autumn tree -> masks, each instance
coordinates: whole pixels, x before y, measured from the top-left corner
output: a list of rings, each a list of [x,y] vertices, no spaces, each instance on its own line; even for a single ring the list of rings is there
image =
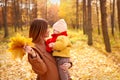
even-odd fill
[[[120,32],[120,0],[117,0],[117,8],[118,14],[118,18],[119,30],[119,34]]]
[[[20,22],[21,18],[20,13],[20,5],[18,4],[20,4],[18,0],[13,0],[13,14],[14,26],[15,32],[17,32],[17,30],[20,26]]]
[[[45,19],[47,19],[47,1],[49,0],[45,0]]]
[[[76,25],[76,0],[61,0],[60,7],[59,5],[59,10],[58,14],[60,18],[64,18],[66,21],[68,25],[75,29]]]
[[[93,0],[89,0],[87,1],[88,3],[88,20],[87,21],[88,23],[86,28],[87,32],[86,30],[88,37],[88,45],[92,45],[93,44],[92,39],[92,18],[91,20],[92,16],[91,14],[92,14],[91,8],[92,10],[91,5],[91,1]]]
[[[99,4],[99,0],[96,0],[96,10],[97,20],[98,32],[99,36],[100,34],[100,29],[99,16],[99,7],[98,2]]]
[[[52,5],[48,7],[47,19],[49,23],[51,26],[59,19],[58,12],[58,5],[56,5],[52,4]]]
[[[83,0],[83,33],[86,34],[86,30],[87,22],[87,13],[86,4],[86,0]]]
[[[47,17],[47,0],[38,0],[37,3],[38,13],[38,17],[41,17],[46,19]]]
[[[5,3],[2,8],[2,12],[3,20],[4,32],[4,34],[5,32],[4,37],[6,37],[10,34],[8,32],[7,19],[7,0],[4,0],[3,3]]]
[[[37,18],[37,0],[29,0],[29,23],[31,23],[31,21],[35,18]]]
[[[105,46],[107,52],[111,52],[111,47],[109,38],[107,26],[107,22],[106,17],[107,19],[106,6],[106,0],[100,0],[100,5],[101,13],[102,27],[102,31],[104,40]]]
[[[19,4],[20,8],[19,20],[20,24],[19,25],[21,29],[22,30],[23,30],[22,25],[23,25],[22,22],[23,22],[22,19],[22,5],[20,5],[21,4],[23,4],[23,1],[22,0],[18,0],[20,1]]]
[[[2,6],[3,8],[2,4],[0,4],[0,26],[3,26],[2,25],[2,18],[1,20],[2,16]],[[0,3],[2,3],[2,1],[0,1]],[[0,27],[0,28],[1,28],[2,27]]]
[[[0,20],[0,31],[2,28],[2,22]]]
[[[110,0],[110,4],[111,14],[111,29],[112,27],[111,31],[113,36],[114,36],[114,30],[115,24],[114,26],[115,22],[114,24],[115,16],[115,0],[112,1]]]
[[[37,0],[33,0],[34,6],[32,10],[32,14],[33,18],[37,18],[37,11],[38,13],[37,6]]]
[[[79,4],[78,0],[76,0],[76,29],[80,28],[79,27]]]

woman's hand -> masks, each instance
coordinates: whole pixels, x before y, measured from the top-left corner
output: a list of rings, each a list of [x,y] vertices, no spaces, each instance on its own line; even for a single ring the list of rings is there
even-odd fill
[[[71,66],[71,64],[69,63],[65,63],[59,66],[65,71],[67,71]]]
[[[26,46],[22,47],[24,48],[25,52],[31,55],[33,56],[31,57],[36,57],[35,51],[29,46],[24,45]]]

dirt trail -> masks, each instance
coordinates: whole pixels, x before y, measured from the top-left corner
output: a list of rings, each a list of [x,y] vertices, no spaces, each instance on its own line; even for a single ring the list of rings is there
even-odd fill
[[[70,72],[72,76],[73,80],[120,80],[120,67],[113,62],[113,60],[103,54],[94,48],[87,45],[86,43],[79,41],[74,44],[72,49],[71,52],[71,59],[73,62],[73,66],[70,70]],[[5,54],[0,53],[0,80],[35,80],[36,76],[36,75],[32,70],[30,65],[27,60],[27,54],[20,63],[16,61],[11,59],[10,55],[11,54],[6,52]]]

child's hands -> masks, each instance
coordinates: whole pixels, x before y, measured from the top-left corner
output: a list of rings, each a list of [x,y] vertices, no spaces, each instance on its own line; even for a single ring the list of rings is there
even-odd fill
[[[64,71],[67,71],[71,65],[70,63],[65,63],[60,66]]]
[[[55,44],[56,43],[50,43],[49,46],[50,47],[52,48]]]

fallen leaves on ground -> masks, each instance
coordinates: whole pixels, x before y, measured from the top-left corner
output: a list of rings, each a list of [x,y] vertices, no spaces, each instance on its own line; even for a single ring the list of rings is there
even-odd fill
[[[77,42],[73,44],[73,46],[71,50],[71,59],[73,62],[73,66],[69,71],[73,79],[74,80],[120,80],[120,66],[115,63],[111,58],[105,55],[93,47],[91,46],[89,46],[85,43],[81,41],[77,41]],[[10,54],[6,52],[5,54],[0,53],[0,65],[1,63],[0,72],[0,80],[34,80],[36,79],[36,75],[32,70],[30,65],[27,60],[27,55],[25,56],[21,62],[16,61],[11,59]]]
[[[74,45],[73,46],[73,50],[71,52],[71,57],[73,62],[73,66],[70,71],[70,72],[72,76],[73,80],[120,80],[120,68],[113,60],[97,50],[93,47],[89,46],[83,42],[80,41],[78,42]]]

